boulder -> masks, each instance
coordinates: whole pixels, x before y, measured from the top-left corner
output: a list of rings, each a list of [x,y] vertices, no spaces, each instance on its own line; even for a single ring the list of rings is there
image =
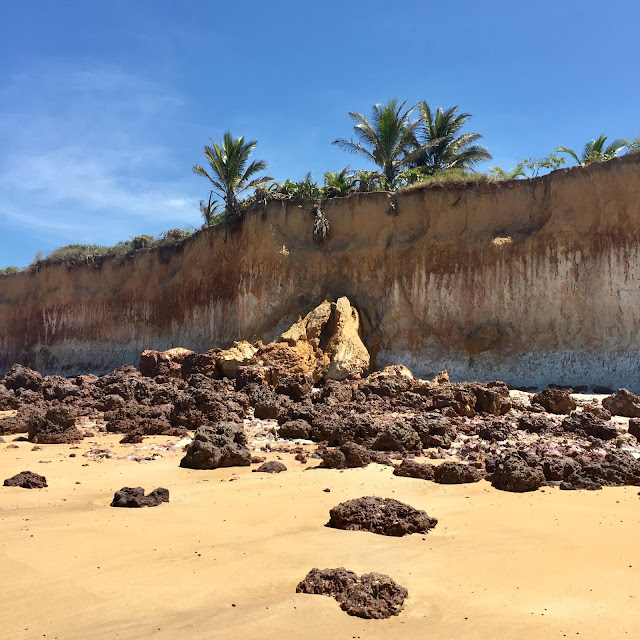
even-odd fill
[[[400,613],[404,605],[404,601],[408,594],[407,590],[388,576],[377,573],[362,574],[359,578],[355,573],[342,568],[336,569],[312,569],[296,588],[296,593],[303,593],[325,595],[333,597],[340,603],[341,609],[350,615],[368,619],[384,619]]]
[[[293,439],[309,439],[310,435],[311,426],[307,421],[300,419],[287,421],[278,428],[278,435],[280,438]]]
[[[258,350],[257,347],[245,341],[234,342],[230,349],[219,351],[217,359],[217,365],[223,375],[228,378],[235,379],[237,372],[239,366],[250,364],[254,364],[253,359]]]
[[[525,430],[531,433],[538,433],[549,432],[555,430],[557,426],[552,417],[544,413],[531,413],[520,416],[518,423],[517,428],[521,430]]]
[[[19,405],[18,400],[15,395],[15,391],[7,389],[4,384],[0,384],[0,411],[14,410],[18,408]]]
[[[571,389],[566,389],[548,388],[536,394],[531,398],[531,404],[537,404],[543,407],[547,412],[557,414],[569,414],[576,409],[577,405],[576,401],[571,396]]]
[[[401,464],[394,468],[393,475],[401,477],[408,477],[426,480],[433,480],[435,467],[430,464],[420,463],[413,460],[404,459]]]
[[[330,359],[329,367],[324,377],[328,380],[360,379],[368,370],[370,366],[370,356],[359,334],[359,314],[346,297],[341,297],[337,301],[333,310],[334,316],[334,330],[325,350]]]
[[[418,451],[422,450],[422,443],[417,433],[408,423],[398,420],[379,432],[372,446],[373,450],[386,451],[397,451],[401,452]]]
[[[508,387],[504,382],[496,381],[485,384],[475,384],[469,385],[476,398],[475,412],[487,413],[499,416],[507,413],[511,409],[512,405]]]
[[[56,406],[49,409],[45,412],[37,411],[30,416],[28,423],[28,437],[29,441],[40,444],[64,444],[77,443],[83,441],[83,435],[81,431],[75,427],[75,414],[73,410],[64,406]]]
[[[582,433],[586,436],[590,436],[604,440],[608,440],[616,438],[619,433],[615,425],[610,421],[606,421],[587,412],[579,412],[575,411],[562,421],[561,427],[565,432],[578,432]]]
[[[26,488],[26,489],[41,488],[48,487],[47,482],[44,476],[28,471],[24,471],[4,480],[4,486],[12,486]]]
[[[402,365],[393,365],[384,368],[380,371],[373,372],[362,381],[362,388],[368,392],[383,397],[395,397],[402,393],[411,389],[416,383],[414,376],[408,368]]]
[[[614,394],[607,397],[602,400],[602,404],[604,408],[614,415],[632,418],[636,418],[640,417],[640,397],[632,393],[623,387]]]
[[[6,375],[2,382],[7,389],[12,390],[28,390],[38,392],[42,391],[43,380],[43,376],[36,371],[19,364],[14,364]]]
[[[640,486],[640,462],[631,453],[623,451],[616,451],[605,454],[604,460],[591,462],[585,465],[567,477],[561,485],[561,489],[598,489],[604,486]]]
[[[249,466],[251,462],[251,456],[247,443],[247,439],[244,427],[240,424],[232,422],[221,422],[216,425],[201,426],[196,430],[193,442],[186,448],[186,454],[180,462],[180,467],[196,469],[213,469],[221,467],[242,466]]]
[[[337,448],[331,448],[325,449],[322,453],[323,467],[328,468],[340,469],[366,467],[371,461],[371,452],[366,448],[355,443],[346,443]]]
[[[186,357],[195,355],[193,351],[179,347],[175,347],[165,351],[147,350],[143,351],[140,357],[139,364],[139,369],[143,376],[152,377],[161,376],[177,378],[181,377],[182,373],[182,365]]]
[[[457,435],[449,419],[438,413],[432,412],[415,416],[410,422],[411,426],[418,435],[421,441],[423,448],[428,448],[437,447],[445,449],[450,448]]]
[[[458,484],[479,482],[484,477],[481,471],[474,467],[462,463],[452,462],[446,462],[434,467],[434,482],[441,484]]]
[[[497,463],[491,478],[491,482],[494,487],[501,490],[513,492],[524,492],[533,491],[546,484],[545,477],[540,467],[530,467],[524,459],[515,453],[508,455]]]
[[[364,497],[343,502],[330,510],[330,519],[327,525],[328,527],[352,531],[368,531],[376,534],[399,537],[414,533],[426,533],[437,525],[437,519],[431,517],[425,512],[393,499],[385,499],[377,497]]]
[[[497,441],[503,441],[508,439],[512,432],[512,430],[509,425],[498,420],[494,420],[482,425],[478,431],[479,437],[490,442]]]
[[[272,474],[276,473],[280,473],[287,470],[287,466],[278,461],[270,461],[262,464],[257,468],[252,470],[253,472],[266,473]]]
[[[546,481],[563,481],[580,468],[579,463],[573,459],[568,457],[553,458],[547,457],[542,460],[542,468]]]
[[[144,494],[144,489],[140,487],[130,488],[132,487],[124,487],[116,492],[110,506],[115,507],[131,508],[152,507],[157,506],[164,502],[169,503],[169,491],[164,488],[158,488],[152,491],[146,496]]]

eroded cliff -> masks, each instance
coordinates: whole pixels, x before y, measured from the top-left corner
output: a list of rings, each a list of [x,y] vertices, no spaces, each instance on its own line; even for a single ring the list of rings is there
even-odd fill
[[[201,352],[240,339],[269,341],[323,300],[347,296],[360,313],[364,341],[378,366],[402,362],[418,375],[429,376],[447,368],[453,379],[501,379],[514,384],[589,383],[640,389],[640,153],[602,164],[560,171],[534,180],[422,189],[400,194],[362,194],[322,203],[332,231],[324,244],[314,240],[312,207],[274,201],[247,214],[240,224],[203,231],[178,247],[139,251],[124,259],[108,259],[97,265],[44,267],[38,271],[0,278],[0,372],[18,361],[46,373],[104,372],[126,363],[136,363],[143,349],[182,346]]]

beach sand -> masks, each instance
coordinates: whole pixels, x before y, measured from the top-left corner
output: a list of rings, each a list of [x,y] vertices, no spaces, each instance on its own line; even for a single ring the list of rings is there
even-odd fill
[[[319,464],[314,458],[305,466],[288,454],[266,453],[268,461],[280,457],[290,470],[278,475],[252,473],[249,467],[201,471],[178,468],[182,450],[156,451],[163,457],[146,463],[114,458],[97,462],[81,455],[97,445],[123,457],[137,450],[117,443],[122,435],[99,435],[78,445],[45,445],[33,452],[31,442],[14,442],[10,435],[0,447],[0,480],[27,469],[46,476],[50,487],[36,491],[0,486],[0,572],[4,594],[0,601],[0,637],[8,639],[171,639],[400,638],[477,639],[630,638],[640,636],[640,499],[638,487],[610,488],[595,492],[546,489],[520,495],[495,490],[487,483],[446,486],[415,479],[394,477],[390,467],[371,465],[366,469],[304,471]],[[388,620],[364,620],[347,615],[331,597],[295,594],[296,585],[310,569],[343,566],[358,573],[384,572],[409,590],[403,613]],[[345,500],[368,495],[396,498],[440,519],[432,533],[396,538],[325,528],[330,508]],[[123,486],[167,487],[171,503],[144,509],[110,509],[113,493]],[[144,444],[168,442],[166,437],[151,437]]]

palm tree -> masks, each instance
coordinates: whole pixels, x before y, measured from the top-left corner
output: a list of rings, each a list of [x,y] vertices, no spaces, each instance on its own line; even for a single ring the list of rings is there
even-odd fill
[[[222,208],[222,204],[214,201],[213,196],[214,192],[210,190],[208,201],[206,204],[204,200],[200,200],[199,207],[207,228],[211,226],[220,220],[223,213],[221,210]]]
[[[475,143],[483,137],[477,133],[471,133],[459,134],[462,128],[472,116],[468,113],[457,114],[458,105],[443,111],[439,106],[434,114],[426,101],[422,101],[418,106],[421,124],[419,130],[421,141],[424,151],[413,165],[423,167],[426,173],[431,174],[441,170],[457,168],[472,171],[474,166],[483,161],[490,160],[492,156],[486,148]]]
[[[524,167],[526,160],[525,159],[510,170],[506,171],[501,168],[497,166],[491,168],[489,172],[492,175],[501,180],[505,180],[516,179],[522,177],[527,177],[524,171]]]
[[[607,137],[603,134],[596,139],[586,143],[580,156],[573,150],[565,147],[558,147],[556,151],[560,153],[565,153],[569,155],[576,161],[579,166],[585,166],[594,162],[601,162],[609,160],[615,157],[621,149],[627,146],[625,140],[617,139],[605,147]]]
[[[204,153],[212,170],[210,175],[201,165],[194,165],[193,172],[209,179],[213,186],[213,191],[219,195],[225,203],[227,212],[231,214],[236,213],[238,206],[238,195],[246,190],[257,187],[271,181],[271,177],[263,176],[251,179],[258,173],[266,169],[267,165],[265,161],[253,161],[247,166],[251,154],[257,145],[257,141],[245,142],[244,137],[234,139],[229,131],[225,131],[221,147],[211,139],[212,146],[204,145]]]
[[[324,172],[325,192],[326,197],[339,197],[349,195],[351,192],[354,185],[354,176],[350,172],[350,167],[348,166],[338,172]]]
[[[419,121],[410,121],[410,115],[414,107],[404,111],[406,101],[399,105],[396,98],[392,98],[385,104],[374,104],[370,123],[364,115],[354,112],[349,112],[350,117],[355,121],[354,132],[357,141],[340,138],[331,143],[345,150],[368,159],[381,168],[384,175],[384,187],[390,189],[399,169],[406,166],[417,157],[419,150],[417,141],[414,133]]]

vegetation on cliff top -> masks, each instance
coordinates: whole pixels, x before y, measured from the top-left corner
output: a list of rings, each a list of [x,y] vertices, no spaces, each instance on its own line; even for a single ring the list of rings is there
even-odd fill
[[[247,141],[242,137],[235,138],[227,130],[220,145],[213,141],[203,147],[209,168],[196,164],[192,170],[210,181],[212,187],[206,200],[199,201],[204,228],[220,224],[229,217],[238,216],[251,206],[275,200],[288,200],[312,203],[314,216],[313,229],[317,240],[324,240],[329,232],[329,223],[320,206],[325,199],[378,191],[400,191],[428,186],[437,186],[538,177],[541,173],[560,169],[570,157],[579,167],[612,159],[626,148],[629,153],[640,151],[640,138],[615,140],[608,144],[604,134],[586,143],[580,153],[562,146],[542,158],[526,158],[509,170],[493,166],[487,174],[476,171],[478,165],[491,159],[488,149],[479,144],[482,134],[462,131],[472,116],[468,113],[458,113],[458,106],[433,111],[427,102],[423,101],[409,108],[393,98],[383,104],[373,105],[370,119],[357,112],[348,112],[354,123],[352,139],[337,138],[333,144],[376,165],[379,170],[351,169],[348,165],[339,171],[325,172],[322,186],[308,172],[302,180],[278,182],[262,173],[268,167],[264,160],[249,160],[258,143],[254,140]],[[193,234],[195,229],[172,229],[156,237],[144,235],[110,246],[75,244],[59,248],[44,258],[39,253],[27,270],[51,263],[91,263],[108,256],[124,256],[136,250],[180,243]],[[0,276],[18,273],[20,269],[10,266],[0,270]]]

